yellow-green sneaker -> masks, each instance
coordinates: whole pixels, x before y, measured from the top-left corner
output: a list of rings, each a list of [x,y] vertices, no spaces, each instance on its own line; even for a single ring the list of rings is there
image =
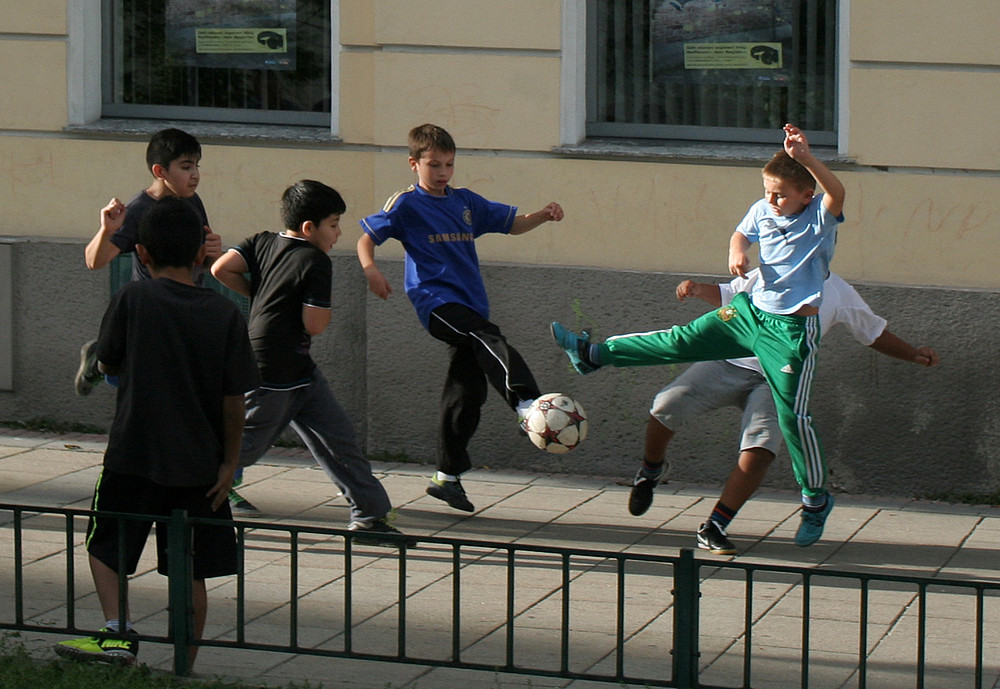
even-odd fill
[[[248,500],[237,493],[235,489],[231,489],[228,498],[232,514],[234,518],[259,518],[263,517],[261,511]]]
[[[130,629],[123,636],[115,637],[94,637],[73,639],[60,642],[53,647],[56,654],[69,659],[80,661],[90,661],[132,666],[138,662],[136,658],[139,644],[137,634]],[[114,633],[110,628],[102,628],[100,632]]]

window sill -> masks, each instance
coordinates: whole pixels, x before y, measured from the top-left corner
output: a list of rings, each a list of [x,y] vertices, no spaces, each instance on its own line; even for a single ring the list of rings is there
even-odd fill
[[[763,165],[780,149],[780,144],[709,142],[639,139],[599,138],[589,138],[578,144],[555,147],[552,152],[569,157],[611,160],[631,160],[649,162],[670,162]],[[834,148],[813,146],[811,151],[824,163],[837,166],[854,164],[853,159],[840,155]]]
[[[200,142],[232,142],[298,144],[341,144],[342,140],[331,135],[329,128],[300,126],[244,124],[116,118],[104,118],[89,124],[66,126],[64,131],[73,133],[107,137],[140,137],[146,139],[155,132],[170,127],[180,128],[198,138]]]

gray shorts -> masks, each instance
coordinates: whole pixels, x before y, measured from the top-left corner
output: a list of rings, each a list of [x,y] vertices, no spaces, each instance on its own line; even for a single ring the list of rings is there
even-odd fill
[[[743,409],[740,451],[755,448],[762,448],[776,454],[782,440],[777,414],[770,387],[762,374],[722,361],[696,362],[656,395],[649,413],[669,430],[676,430],[688,419],[722,407],[733,406]]]

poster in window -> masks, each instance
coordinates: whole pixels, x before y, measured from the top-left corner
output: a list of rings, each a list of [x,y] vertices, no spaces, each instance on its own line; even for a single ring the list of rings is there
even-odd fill
[[[763,80],[782,81],[787,80],[793,32],[793,11],[798,0],[658,0],[652,4],[650,21],[652,73],[655,80],[666,83],[703,83],[729,84]]]
[[[167,0],[165,15],[166,30],[167,64],[171,66],[205,67],[210,68],[292,70],[296,68],[295,53],[296,0]]]

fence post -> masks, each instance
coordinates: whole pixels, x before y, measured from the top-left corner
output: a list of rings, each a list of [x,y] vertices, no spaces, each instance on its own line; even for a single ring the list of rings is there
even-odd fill
[[[673,668],[673,682],[678,689],[691,689],[698,686],[697,671],[698,653],[698,596],[699,598],[697,567],[694,561],[694,552],[690,549],[681,549],[674,570],[674,588],[672,592],[674,597]]]
[[[179,676],[186,676],[190,671],[189,648],[194,640],[192,590],[191,530],[187,522],[187,511],[176,509],[172,511],[168,531],[168,604],[169,636],[174,648],[174,673]]]

